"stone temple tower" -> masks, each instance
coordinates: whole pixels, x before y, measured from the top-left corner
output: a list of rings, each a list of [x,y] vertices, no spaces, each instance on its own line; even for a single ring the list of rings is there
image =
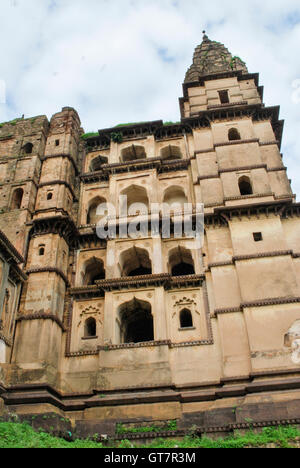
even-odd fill
[[[174,419],[181,432],[196,426],[198,432],[227,433],[248,425],[268,425],[274,421],[284,424],[300,420],[300,219],[300,206],[293,195],[281,152],[283,121],[279,119],[279,107],[265,107],[258,74],[249,73],[244,61],[204,34],[202,43],[196,48],[192,64],[186,75],[180,100],[181,122],[167,125],[160,120],[103,129],[95,134],[84,134],[77,111],[66,106],[49,121],[43,116],[0,124],[0,310],[0,413],[9,410],[24,416],[48,413],[69,418],[77,437],[96,433],[115,436],[118,422],[129,429],[150,423],[167,428]],[[190,216],[195,220],[199,204],[204,207],[204,233],[201,247],[183,232],[179,237],[175,235],[179,211],[187,204],[191,205]],[[122,235],[130,223],[145,226],[143,206],[158,220],[156,236],[147,223],[137,239]],[[108,219],[97,208],[108,203],[116,207],[117,217]],[[97,227],[103,219],[115,234],[100,239]],[[163,221],[170,214],[170,236],[163,236]],[[123,217],[122,197],[127,196],[128,218]]]

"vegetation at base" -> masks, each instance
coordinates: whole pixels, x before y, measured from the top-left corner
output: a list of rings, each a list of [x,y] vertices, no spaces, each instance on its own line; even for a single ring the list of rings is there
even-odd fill
[[[244,434],[237,434],[224,439],[213,440],[208,437],[199,438],[194,436],[188,436],[181,440],[156,439],[146,445],[137,445],[128,440],[124,440],[117,444],[117,448],[190,448],[225,448],[229,449],[236,448],[262,448],[270,446],[277,448],[299,448],[300,444],[300,431],[297,427],[288,426],[284,427],[278,427],[264,428],[259,434],[251,430]],[[98,435],[86,440],[77,440],[73,442],[69,442],[63,439],[57,438],[43,432],[35,432],[27,423],[19,424],[10,422],[5,424],[0,422],[0,449],[3,448],[102,448],[106,447],[115,448],[112,444],[104,445],[95,441],[98,437]]]
[[[3,448],[103,448],[102,444],[89,440],[77,440],[73,442],[67,442],[66,440],[57,438],[43,432],[35,432],[32,427],[25,423],[21,424],[11,423],[0,423],[0,449]]]
[[[116,431],[117,435],[128,434],[153,433],[162,432],[169,432],[176,431],[177,429],[177,420],[172,420],[174,421],[170,421],[167,425],[161,426],[157,426],[155,425],[151,426],[129,427],[129,428],[122,424],[117,424]]]

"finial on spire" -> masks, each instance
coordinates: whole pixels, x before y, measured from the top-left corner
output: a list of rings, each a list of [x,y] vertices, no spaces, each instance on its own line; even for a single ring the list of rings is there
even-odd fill
[[[208,35],[207,37],[206,32],[207,31],[203,30],[203,41],[207,41],[208,39]]]

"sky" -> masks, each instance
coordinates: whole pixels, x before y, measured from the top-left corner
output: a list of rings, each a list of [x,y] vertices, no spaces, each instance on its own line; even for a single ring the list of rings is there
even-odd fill
[[[89,132],[123,123],[158,120],[179,121],[180,117],[178,98],[182,96],[182,85],[187,69],[191,65],[195,47],[202,41],[202,30],[206,30],[210,39],[224,43],[231,53],[240,57],[246,62],[250,73],[260,73],[260,84],[264,86],[264,101],[267,106],[281,105],[280,117],[285,123],[282,151],[294,192],[300,197],[300,72],[300,0],[206,0],[0,0],[0,40],[2,52],[0,63],[0,122],[23,116],[52,115],[66,106],[74,107],[79,113],[84,131]]]

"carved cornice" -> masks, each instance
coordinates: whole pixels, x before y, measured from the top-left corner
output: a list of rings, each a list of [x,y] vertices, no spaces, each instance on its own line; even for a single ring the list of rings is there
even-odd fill
[[[8,347],[12,347],[12,343],[13,344],[11,340],[7,338],[0,332],[0,340],[2,340]]]
[[[84,357],[91,356],[97,356],[99,355],[99,351],[81,351],[77,352],[70,352],[65,354],[65,357],[68,358]]]
[[[147,159],[131,161],[123,163],[109,164],[104,164],[101,171],[90,173],[82,174],[80,177],[81,181],[86,184],[104,181],[108,181],[110,175],[118,174],[122,173],[135,172],[153,169],[157,170],[158,174],[167,172],[183,170],[187,170],[190,165],[190,159],[185,159],[165,161],[160,158],[149,158]]]
[[[252,139],[239,140],[229,141],[213,144],[215,148],[226,146],[233,146],[242,144],[259,143],[260,140],[258,138],[254,138]]]
[[[32,314],[28,315],[19,315],[16,320],[16,322],[29,321],[33,321],[40,320],[45,321],[50,320],[54,322],[60,327],[63,332],[67,331],[66,330],[63,324],[59,318],[54,315],[50,314]]]
[[[251,302],[246,302],[241,304],[242,309],[249,308],[262,307],[276,305],[299,303],[300,303],[300,297],[295,297],[293,298],[290,297],[286,298],[275,298],[259,300]]]
[[[17,283],[26,281],[28,278],[26,274],[16,265],[11,265],[10,268],[9,272],[9,276],[13,281]]]
[[[71,193],[73,197],[74,201],[78,201],[73,188],[68,182],[61,180],[57,180],[53,181],[46,182],[39,184],[38,188],[43,188],[43,187],[59,185],[63,185],[67,188],[68,188]]]
[[[64,216],[55,216],[57,217],[44,218],[40,218],[36,219],[32,222],[33,226],[30,234],[32,238],[33,237],[49,234],[57,234],[64,238],[71,248],[73,246],[78,242],[79,233],[75,224],[71,218]]]
[[[275,194],[272,192],[269,192],[265,193],[259,193],[250,195],[229,197],[225,197],[224,200],[225,202],[239,200],[243,200],[259,198],[270,197],[275,197]]]
[[[58,275],[62,278],[66,285],[66,287],[69,287],[70,285],[68,280],[66,276],[60,269],[53,267],[47,267],[43,268],[37,268],[29,269],[26,271],[27,275],[29,275],[41,273],[54,273]]]
[[[284,123],[279,117],[280,108],[279,106],[269,107],[265,107],[261,104],[252,104],[254,105],[242,106],[234,106],[223,109],[213,109],[197,113],[197,115],[182,119],[183,122],[189,125],[192,129],[205,128],[209,128],[212,122],[218,120],[229,120],[227,119],[246,117],[251,118],[255,121],[261,121],[270,120],[272,124],[276,139],[280,148],[282,139],[282,135]],[[193,86],[198,86],[199,84],[194,83]]]
[[[111,351],[129,349],[145,348],[154,347],[168,346],[172,344],[170,340],[164,340],[162,341],[155,341],[140,343],[132,343],[116,345],[98,346],[98,350],[101,351]]]
[[[241,261],[256,259],[266,258],[284,256],[292,256],[294,251],[290,250],[286,250],[284,251],[275,251],[263,253],[258,253],[249,255],[235,256],[233,258],[233,263],[235,263]]]
[[[260,164],[258,165],[240,166],[239,167],[219,169],[219,174],[226,173],[241,171],[246,171],[258,169],[267,169],[267,164]]]
[[[237,102],[232,102],[223,104],[209,105],[207,108],[208,110],[219,109],[229,108],[237,106],[243,106],[248,105],[248,101],[241,101]]]
[[[208,270],[212,270],[210,269],[215,268],[227,266],[232,266],[234,265],[233,260],[230,260],[222,262],[217,262],[208,264]]]
[[[208,270],[212,270],[210,269],[214,268],[229,266],[232,266],[237,262],[249,260],[267,258],[283,256],[291,256],[294,258],[298,258],[297,254],[296,254],[291,250],[287,250],[283,251],[280,251],[264,252],[246,255],[237,256],[233,256],[231,260],[219,262],[212,263],[208,264]]]
[[[253,216],[257,216],[264,215],[268,216],[272,214],[276,216],[282,216],[286,209],[291,206],[293,200],[287,199],[288,200],[274,201],[270,201],[259,203],[255,203],[247,205],[232,206],[220,207],[216,207],[213,215],[205,215],[208,219],[213,216],[217,215],[221,215],[228,221],[235,217],[242,219],[243,215],[249,218],[249,219]]]
[[[120,290],[122,289],[157,286],[163,286],[166,290],[171,289],[194,286],[200,286],[205,279],[205,275],[193,275],[177,277],[173,277],[169,274],[159,274],[157,275],[147,275],[135,277],[127,277],[108,280],[101,280],[96,282],[97,286],[104,291]]]
[[[99,288],[100,287],[92,285],[94,286],[89,286],[76,288],[72,288],[69,292],[72,297],[79,299],[97,298],[101,298],[104,297],[104,291],[99,289]]]
[[[46,155],[41,158],[42,161],[44,161],[48,159],[61,158],[68,159],[72,164],[74,168],[76,175],[80,174],[79,173],[79,172],[76,161],[74,159],[69,153],[61,153],[63,154],[58,154]]]
[[[3,232],[0,229],[0,247],[2,252],[14,260],[17,264],[24,263],[24,259],[23,257],[12,244]]]
[[[300,303],[300,298],[296,297],[292,298],[290,297],[288,298],[275,298],[258,300],[250,302],[245,302],[240,305],[241,306],[227,308],[217,309],[214,312],[213,317],[217,317],[219,315],[223,315],[232,313],[236,313],[243,312],[244,309],[251,308],[265,307],[279,305],[293,304]]]

